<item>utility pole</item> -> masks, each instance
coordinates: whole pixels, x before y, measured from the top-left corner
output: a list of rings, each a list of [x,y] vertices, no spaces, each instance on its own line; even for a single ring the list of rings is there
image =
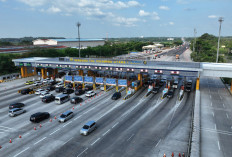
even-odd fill
[[[195,52],[196,39],[196,34],[197,32],[195,28],[194,29],[194,37],[193,48],[193,52]]]
[[[79,59],[80,57],[80,33],[79,28],[81,25],[81,23],[79,21],[77,24],[78,29],[78,33],[79,45]]]
[[[218,20],[220,24],[219,29],[219,36],[218,41],[217,54],[216,63],[218,63],[219,50],[220,40],[221,26],[222,22],[224,21],[223,17],[219,17],[219,20]]]

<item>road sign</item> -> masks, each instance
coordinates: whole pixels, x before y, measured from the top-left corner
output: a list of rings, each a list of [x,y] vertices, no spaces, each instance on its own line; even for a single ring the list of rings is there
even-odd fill
[[[95,80],[96,84],[103,84],[104,82],[104,81],[102,77],[96,77]]]
[[[83,77],[81,76],[74,76],[74,81],[77,82],[83,82]]]
[[[118,82],[118,86],[125,86],[126,88],[127,84],[127,80],[125,79],[119,79]]]
[[[106,85],[116,85],[116,79],[108,78],[106,80]]]
[[[68,81],[72,81],[72,76],[65,76],[65,80]]]
[[[87,83],[93,83],[93,77],[85,76],[84,78],[84,82]]]

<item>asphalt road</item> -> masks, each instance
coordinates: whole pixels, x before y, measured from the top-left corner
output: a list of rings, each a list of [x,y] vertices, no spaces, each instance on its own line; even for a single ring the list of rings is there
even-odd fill
[[[194,96],[194,88],[192,93],[185,93],[184,97],[180,102],[177,98],[179,89],[176,90],[173,98],[169,99],[161,99],[161,89],[158,94],[145,97],[148,88],[141,88],[132,98],[125,100],[121,99],[117,100],[111,100],[111,96],[115,91],[104,92],[100,95],[100,90],[96,91],[99,95],[92,99],[86,99],[84,95],[82,96],[85,100],[82,104],[73,105],[68,102],[58,106],[55,102],[47,103],[42,103],[38,95],[22,95],[17,93],[17,89],[21,89],[25,80],[20,81],[19,81],[11,88],[1,92],[0,103],[0,147],[0,156],[10,156],[14,157],[19,156],[25,157],[58,156],[78,157],[83,156],[98,157],[129,156],[133,157],[150,156],[163,156],[164,152],[169,157],[173,151],[176,155],[179,153],[187,153],[190,129],[191,117],[191,113]],[[7,116],[9,104],[16,101],[25,103],[27,112],[21,115],[14,117]],[[30,115],[40,111],[45,111],[51,113],[52,123],[49,119],[39,123],[31,123],[29,120]],[[98,128],[88,136],[82,136],[79,132],[82,126],[89,120],[96,120]],[[53,117],[57,117],[66,110],[73,110],[74,114],[73,118],[66,122],[61,124]],[[57,95],[54,91],[50,93]],[[23,138],[18,138],[20,134]],[[12,143],[8,143],[11,138]],[[125,90],[122,94],[125,95]],[[165,56],[162,58],[165,60]]]

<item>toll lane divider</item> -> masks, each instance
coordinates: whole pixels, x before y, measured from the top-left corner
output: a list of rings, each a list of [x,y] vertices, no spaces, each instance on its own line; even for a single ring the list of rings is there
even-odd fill
[[[105,91],[107,92],[115,88],[115,86],[112,86],[110,87]]]

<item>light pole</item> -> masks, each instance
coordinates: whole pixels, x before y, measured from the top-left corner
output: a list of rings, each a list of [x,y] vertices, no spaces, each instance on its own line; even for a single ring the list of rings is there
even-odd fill
[[[79,21],[77,24],[78,29],[78,33],[79,43],[79,59],[80,57],[80,33],[79,28],[81,25],[81,23]]]
[[[197,34],[195,27],[194,30],[194,37],[193,48],[193,52],[195,52],[196,39],[196,32]]]
[[[220,40],[221,26],[222,22],[224,21],[223,17],[219,17],[219,20],[218,20],[220,24],[219,29],[219,36],[218,41],[217,54],[216,63],[218,63],[219,50]]]

